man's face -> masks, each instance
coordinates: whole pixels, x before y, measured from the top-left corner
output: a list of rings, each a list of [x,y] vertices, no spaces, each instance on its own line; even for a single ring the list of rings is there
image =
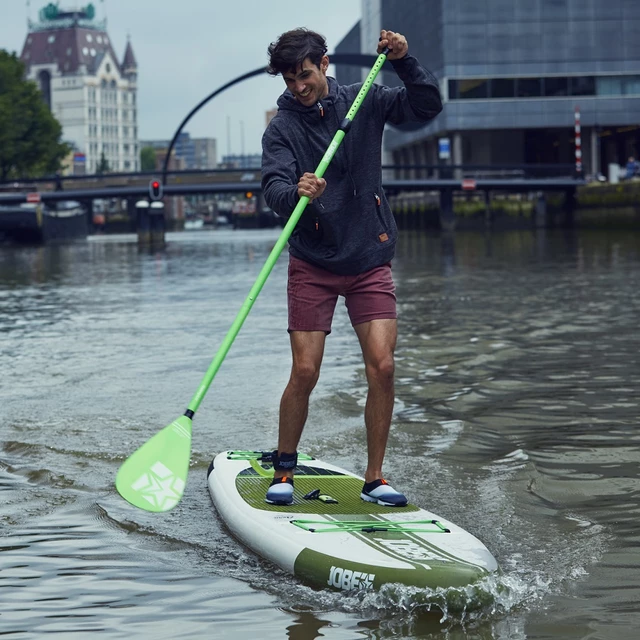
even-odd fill
[[[329,60],[327,56],[323,56],[319,67],[313,64],[307,57],[296,71],[283,74],[284,79],[287,87],[298,101],[305,106],[311,106],[328,95],[328,86],[326,75]]]

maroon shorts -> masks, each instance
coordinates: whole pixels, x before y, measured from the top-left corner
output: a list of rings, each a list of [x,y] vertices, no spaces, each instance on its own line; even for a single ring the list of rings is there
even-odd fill
[[[376,319],[397,319],[395,290],[390,263],[375,268],[356,276],[339,276],[290,255],[288,274],[288,303],[289,331],[318,331],[331,332],[331,324],[338,296],[344,296],[349,316],[353,326]]]

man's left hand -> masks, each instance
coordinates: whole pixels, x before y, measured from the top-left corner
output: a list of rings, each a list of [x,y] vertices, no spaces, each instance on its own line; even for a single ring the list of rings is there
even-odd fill
[[[387,55],[387,60],[396,60],[404,57],[408,52],[408,44],[406,39],[403,35],[392,31],[382,30],[380,33],[380,40],[377,49],[379,55],[385,47],[389,47],[389,52]]]

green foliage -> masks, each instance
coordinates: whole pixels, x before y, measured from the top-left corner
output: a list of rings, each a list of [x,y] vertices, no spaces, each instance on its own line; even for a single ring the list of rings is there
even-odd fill
[[[156,167],[156,153],[154,148],[149,146],[143,147],[140,151],[141,171],[146,172],[155,171]]]
[[[533,202],[529,200],[518,200],[499,196],[492,198],[490,205],[490,209],[493,214],[498,214],[516,217],[529,217],[533,211]],[[472,199],[456,199],[454,202],[454,213],[461,216],[470,217],[484,216],[486,212],[487,206],[483,199],[476,198]]]
[[[61,167],[61,162],[70,151],[70,147],[61,141],[62,127],[48,109],[35,82],[24,80],[24,67],[15,55],[0,49],[0,181],[56,173]]]
[[[100,174],[109,173],[110,171],[110,167],[108,162],[103,151],[101,154],[100,160],[96,168],[96,173],[100,175]]]
[[[640,181],[630,180],[615,185],[599,183],[593,183],[587,186],[579,188],[577,193],[578,203],[580,207],[605,207],[628,206],[637,206],[640,201]]]

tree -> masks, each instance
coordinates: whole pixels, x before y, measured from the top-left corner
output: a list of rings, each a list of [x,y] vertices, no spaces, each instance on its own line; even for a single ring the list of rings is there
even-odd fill
[[[149,146],[145,146],[140,150],[141,170],[143,172],[150,172],[156,170],[156,153],[154,148]]]
[[[100,175],[101,174],[107,173],[110,171],[110,167],[108,161],[105,156],[103,151],[101,154],[100,160],[96,168],[96,173]]]
[[[70,153],[70,146],[61,141],[62,127],[48,109],[36,84],[24,79],[24,68],[15,53],[11,54],[0,49],[0,180],[5,180],[51,174],[61,169],[61,161]]]

